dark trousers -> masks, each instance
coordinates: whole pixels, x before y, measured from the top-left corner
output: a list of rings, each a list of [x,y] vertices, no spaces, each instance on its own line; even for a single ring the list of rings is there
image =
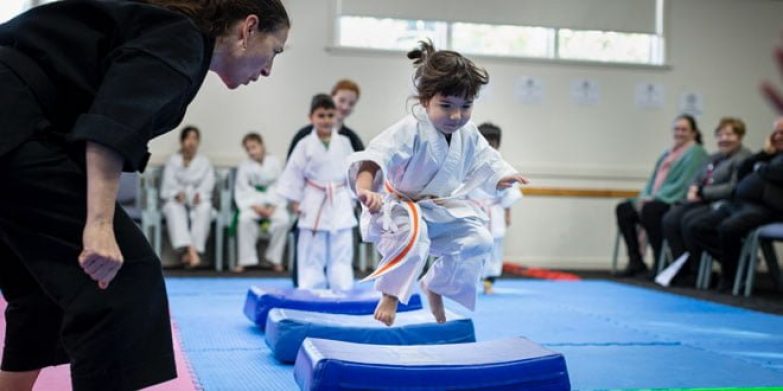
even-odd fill
[[[674,259],[678,258],[687,251],[685,235],[686,231],[685,227],[690,225],[701,216],[710,213],[711,209],[709,204],[700,202],[689,202],[672,206],[668,212],[663,217],[662,221],[663,237],[668,243]],[[696,273],[699,265],[701,253],[690,253],[688,260],[683,269],[689,273]]]
[[[0,192],[0,289],[8,304],[6,311],[7,332],[2,364],[3,371],[26,371],[69,362],[74,390],[125,390],[138,389],[176,377],[167,297],[159,260],[134,222],[117,205],[114,218],[114,233],[124,259],[123,266],[107,289],[103,290],[79,267],[78,258],[82,248],[82,234],[86,217],[86,177],[83,166],[66,152],[64,144],[48,139],[33,139],[0,157],[0,181],[4,189]]]
[[[630,265],[643,263],[643,258],[638,239],[637,232],[637,226],[641,226],[645,230],[649,242],[653,249],[654,257],[654,269],[656,268],[660,257],[662,242],[662,217],[669,209],[670,205],[663,202],[654,200],[644,203],[639,213],[634,207],[633,201],[629,200],[619,204],[616,209],[616,214],[618,227],[626,245]]]
[[[759,226],[772,222],[780,218],[775,212],[761,205],[741,202],[727,204],[695,219],[690,225],[685,227],[686,246],[691,253],[706,251],[717,261],[721,264],[723,278],[726,282],[733,281],[736,271],[743,240],[748,233]]]

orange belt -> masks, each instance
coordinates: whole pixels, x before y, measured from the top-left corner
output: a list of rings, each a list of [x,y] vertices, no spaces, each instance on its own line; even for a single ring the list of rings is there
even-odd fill
[[[408,209],[410,220],[410,232],[406,241],[405,245],[384,264],[378,268],[372,273],[362,280],[362,282],[377,278],[395,269],[402,264],[418,240],[421,220],[419,207],[414,202],[395,190],[387,180],[384,187],[388,193],[395,195],[404,203]]]

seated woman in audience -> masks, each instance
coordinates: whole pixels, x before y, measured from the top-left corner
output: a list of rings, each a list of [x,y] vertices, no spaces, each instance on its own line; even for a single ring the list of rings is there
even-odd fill
[[[215,183],[214,170],[210,162],[205,156],[197,154],[200,141],[200,131],[195,126],[187,126],[180,132],[180,151],[170,157],[164,168],[161,189],[161,197],[164,203],[163,212],[166,218],[169,236],[172,246],[180,255],[180,259],[185,266],[190,268],[197,267],[201,261],[200,254],[204,253],[211,222],[212,204],[211,200]]]
[[[257,133],[248,133],[241,142],[249,158],[238,165],[234,189],[234,197],[238,210],[238,224],[237,229],[239,254],[238,265],[234,268],[233,272],[243,272],[245,267],[259,264],[256,243],[263,228],[271,236],[265,253],[266,260],[271,263],[274,271],[283,272],[282,259],[288,230],[290,229],[289,214],[286,209],[286,200],[276,194],[275,186],[283,168],[278,158],[267,153],[261,136]]]
[[[746,131],[745,123],[739,118],[726,117],[721,119],[715,130],[718,151],[711,155],[707,163],[693,182],[688,190],[686,200],[673,206],[664,216],[662,221],[664,238],[668,243],[674,259],[679,258],[686,250],[682,227],[687,225],[699,216],[705,215],[730,199],[736,185],[739,165],[746,158],[751,155],[751,151],[743,146],[742,141]],[[700,254],[690,254],[688,261],[679,274],[677,280],[692,286],[695,281],[696,269],[700,260]]]
[[[762,225],[776,221],[783,221],[783,116],[775,121],[773,133],[765,140],[765,146],[761,151],[742,162],[738,170],[738,181],[732,201],[697,219],[684,228],[687,248],[691,253],[706,251],[720,263],[722,271],[718,286],[720,291],[728,291],[732,286],[735,276],[743,238],[754,229]]]
[[[627,200],[616,207],[616,215],[619,228],[627,247],[629,262],[623,275],[632,276],[645,272],[647,268],[643,261],[642,248],[640,248],[637,229],[642,226],[653,249],[655,267],[659,261],[662,244],[662,232],[661,223],[662,217],[674,203],[685,199],[688,189],[698,171],[708,159],[707,153],[702,146],[701,136],[694,118],[689,115],[681,115],[675,119],[673,129],[673,146],[665,150],[656,163],[654,170],[645,187],[637,199]]]

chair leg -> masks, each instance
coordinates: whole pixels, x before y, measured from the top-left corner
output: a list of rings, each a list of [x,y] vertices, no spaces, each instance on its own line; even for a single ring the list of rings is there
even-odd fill
[[[751,241],[750,238],[752,234],[747,236],[743,242],[736,272],[734,285],[732,291],[732,296],[738,296],[743,284],[744,279],[747,271],[747,267],[749,255],[749,246]]]
[[[656,273],[656,275],[660,274],[666,267],[670,263],[672,259],[671,251],[667,241],[665,239],[662,244],[661,252],[660,257],[658,261],[658,267]]]
[[[711,273],[712,265],[712,260],[711,256],[707,252],[703,252],[701,256],[698,273],[696,285],[697,289],[705,290],[709,288],[709,282]]]
[[[367,244],[363,242],[360,241],[358,246],[359,266],[359,271],[364,272],[367,270]]]
[[[783,275],[781,275],[780,268],[778,264],[777,254],[776,254],[774,246],[772,241],[767,240],[759,240],[759,244],[767,264],[769,273],[772,278],[774,283],[777,290],[783,289]]]
[[[616,234],[614,243],[612,259],[612,275],[616,275],[617,273],[617,267],[619,252],[621,233],[620,235],[619,229]]]
[[[154,227],[154,250],[156,254],[160,257],[162,256],[162,226],[159,220],[158,221],[153,227]]]
[[[707,261],[705,267],[704,288],[707,291],[710,287],[711,282],[713,267],[713,258],[708,253],[707,257]]]
[[[749,246],[748,258],[748,264],[745,284],[744,297],[750,297],[752,290],[753,282],[755,275],[756,264],[758,259],[758,231],[753,231],[749,237],[750,242],[748,246]]]
[[[215,240],[215,271],[223,271],[224,239],[225,229],[223,225],[221,220],[219,219],[216,225]]]
[[[233,271],[236,267],[238,263],[237,254],[237,240],[236,236],[229,236],[227,241],[228,251],[228,255],[227,264],[228,270]]]

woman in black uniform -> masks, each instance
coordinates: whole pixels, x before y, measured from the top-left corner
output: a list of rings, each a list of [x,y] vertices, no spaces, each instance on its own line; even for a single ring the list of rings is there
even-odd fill
[[[291,24],[280,0],[167,0],[119,1],[69,0],[35,8],[0,26],[0,257],[0,288],[8,304],[5,314],[7,325],[0,375],[0,390],[30,390],[42,367],[70,362],[74,390],[135,390],[176,377],[166,294],[160,263],[140,231],[115,202],[120,171],[142,171],[147,161],[147,141],[177,126],[209,69],[216,72],[230,90],[269,75],[275,55],[282,51]]]

